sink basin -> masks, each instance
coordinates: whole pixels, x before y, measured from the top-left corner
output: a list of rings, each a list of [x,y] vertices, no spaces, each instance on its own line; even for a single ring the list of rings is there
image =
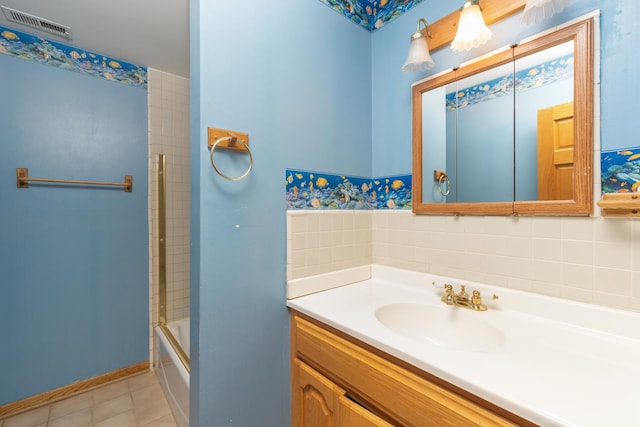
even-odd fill
[[[473,311],[458,307],[442,306],[443,307],[420,304],[401,303],[386,305],[378,308],[375,313],[376,319],[388,328],[397,333],[406,337],[418,340],[427,340],[439,345],[456,350],[478,352],[489,352],[498,350],[504,343],[506,338],[503,332],[481,318],[485,313]]]

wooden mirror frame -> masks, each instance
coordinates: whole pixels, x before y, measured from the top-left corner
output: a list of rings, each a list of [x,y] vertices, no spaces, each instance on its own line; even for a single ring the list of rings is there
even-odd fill
[[[593,178],[592,174],[593,148],[593,17],[520,44],[514,47],[447,73],[415,84],[412,89],[413,202],[412,211],[417,214],[497,215],[548,215],[587,216],[591,214],[593,209]],[[423,173],[422,124],[422,94],[427,91],[506,63],[514,61],[545,49],[545,48],[573,40],[574,44],[574,147],[573,200],[545,200],[527,201],[456,203],[423,203],[423,178],[430,175]]]

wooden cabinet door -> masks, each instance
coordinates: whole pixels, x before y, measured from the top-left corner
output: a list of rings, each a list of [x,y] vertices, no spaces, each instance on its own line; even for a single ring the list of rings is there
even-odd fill
[[[391,427],[393,426],[356,403],[344,396],[340,397],[340,416],[339,425],[342,427]]]
[[[293,386],[292,419],[293,427],[392,427],[392,425],[381,419],[361,406],[346,397],[346,392],[321,374],[297,359],[293,359],[292,370]]]
[[[305,364],[294,358],[292,366],[292,378],[293,382],[292,393],[293,397],[292,406],[293,427],[338,427],[339,413],[339,399],[345,393],[339,387]]]

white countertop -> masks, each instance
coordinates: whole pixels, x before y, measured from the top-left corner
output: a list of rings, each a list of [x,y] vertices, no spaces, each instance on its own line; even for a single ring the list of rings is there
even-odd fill
[[[288,300],[289,307],[329,325],[531,421],[544,426],[640,426],[640,372],[640,314],[574,302],[475,283],[374,265],[370,279]],[[505,343],[486,351],[460,350],[438,344],[427,339],[414,339],[395,332],[378,321],[375,316],[376,310],[386,305],[398,303],[420,304],[443,307],[449,310],[461,310],[499,329],[505,336]],[[443,290],[432,286],[432,281],[441,286],[445,283],[466,284],[469,295],[474,288],[481,291],[489,310],[484,313],[444,305],[440,300]],[[487,301],[492,292],[501,297],[495,301]]]

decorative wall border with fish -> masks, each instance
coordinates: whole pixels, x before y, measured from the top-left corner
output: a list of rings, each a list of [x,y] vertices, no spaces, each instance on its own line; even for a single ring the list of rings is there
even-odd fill
[[[516,73],[516,91],[521,92],[566,79],[572,78],[574,73],[574,54],[569,54],[525,69]],[[446,94],[446,111],[453,111],[457,108],[462,108],[501,97],[513,95],[513,76],[509,74],[456,91]]]
[[[640,192],[640,146],[635,148],[621,149],[601,153],[601,171],[602,193],[617,193]]]
[[[286,196],[286,205],[288,210],[304,210],[341,209],[360,210],[383,209],[411,209],[412,201],[412,174],[388,177],[372,178],[355,177],[325,173],[287,169],[285,174]]]
[[[0,26],[0,54],[5,54],[51,66],[117,82],[131,86],[147,88],[147,71],[146,67],[133,64],[107,57],[94,52],[84,50],[5,27]]]
[[[353,22],[370,31],[380,28],[386,23],[391,21],[423,1],[424,0],[319,0],[323,3],[329,6],[334,10]]]

